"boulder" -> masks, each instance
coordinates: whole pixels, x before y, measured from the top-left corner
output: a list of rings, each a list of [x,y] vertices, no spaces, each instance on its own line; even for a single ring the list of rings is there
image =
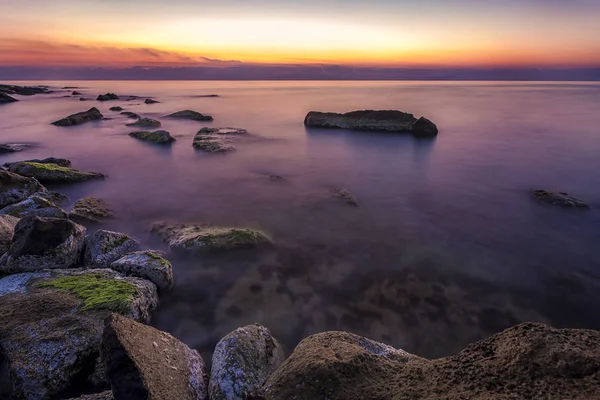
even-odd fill
[[[44,191],[46,192],[42,192],[36,193],[36,196],[40,197],[58,206],[61,206],[70,203],[70,199],[65,195],[57,192],[51,191]]]
[[[153,225],[152,232],[156,233],[159,237],[173,249],[189,251],[210,250],[226,250],[249,247],[254,247],[265,244],[270,244],[271,240],[266,234],[260,231],[246,228],[235,228],[213,227],[184,224],[175,224],[167,222],[160,222]]]
[[[120,112],[118,111],[123,111],[123,108],[119,106],[115,106],[108,109],[111,111]]]
[[[140,119],[141,117],[137,114],[133,112],[125,111],[120,113],[122,114],[120,115],[124,115],[128,118],[135,119]]]
[[[48,218],[43,218],[35,216],[27,216],[19,221],[15,227],[12,246],[0,259],[0,272],[10,273],[39,271],[45,269],[68,269],[78,264],[83,245],[86,231],[84,227],[66,219]]]
[[[6,143],[8,144],[0,144],[0,154],[5,153],[13,153],[23,151],[33,146],[29,144],[28,144]]]
[[[437,135],[437,129],[433,123],[425,118],[417,119],[411,114],[393,110],[365,110],[363,111],[355,111],[342,114],[317,112],[313,111],[309,112],[305,118],[304,123],[307,127],[330,128],[346,129],[351,130],[375,131],[413,133],[416,137],[433,136]]]
[[[98,230],[93,234],[85,238],[84,266],[89,267],[108,268],[112,262],[117,260],[126,254],[136,250],[140,243],[133,239],[126,234],[104,230]]]
[[[42,272],[11,275],[0,280],[0,346],[4,351],[6,360],[4,381],[12,393],[2,398],[29,399],[58,399],[76,397],[81,394],[110,389],[109,382],[102,382],[95,386],[90,386],[88,376],[93,372],[98,359],[103,329],[103,320],[108,314],[116,312],[147,323],[151,311],[159,304],[155,286],[148,281],[123,276],[111,270],[56,270]]]
[[[92,172],[85,172],[70,168],[48,163],[22,162],[10,164],[9,171],[27,177],[34,178],[43,183],[71,183],[84,181],[94,179],[104,178],[103,174]]]
[[[118,95],[117,95],[113,93],[105,93],[107,94],[99,95],[96,100],[101,101],[117,100],[119,99]]]
[[[256,324],[237,329],[223,338],[217,345],[213,354],[209,386],[209,396],[211,400],[234,400],[257,399],[263,398],[262,387],[269,377],[285,359],[283,349],[268,329]]]
[[[139,118],[136,122],[128,124],[125,125],[130,126],[135,126],[151,128],[157,128],[161,126],[161,125],[160,121],[148,118]]]
[[[144,103],[147,104],[152,104],[159,103],[159,101],[148,98],[146,99],[145,99]]]
[[[34,159],[21,161],[17,162],[5,163],[4,166],[8,168],[9,168],[14,164],[16,165],[23,162],[27,162],[45,164],[53,164],[64,167],[68,167],[71,165],[71,161],[67,159],[63,159],[51,157],[43,159]]]
[[[145,250],[147,251],[140,251],[127,254],[110,264],[110,268],[127,276],[132,276],[148,280],[154,283],[160,291],[165,291],[170,290],[173,286],[173,278],[172,265],[168,260],[164,258],[164,253],[159,251]]]
[[[12,240],[15,227],[19,220],[18,218],[8,215],[0,215],[0,256],[9,250],[12,244]]]
[[[0,92],[0,104],[5,104],[10,103],[17,102],[20,101],[16,99],[3,92]]]
[[[234,151],[235,147],[231,143],[236,141],[240,135],[247,135],[247,131],[243,129],[233,128],[206,128],[206,127],[199,130],[195,136],[193,142],[193,147],[198,150],[213,153],[221,153]]]
[[[96,120],[100,120],[104,117],[97,108],[93,107],[87,111],[74,114],[68,116],[62,119],[56,121],[51,124],[58,126],[70,126],[77,125]]]
[[[172,137],[168,131],[162,130],[158,130],[156,131],[143,131],[131,132],[129,135],[134,138],[154,143],[161,144],[169,144],[177,140]]]
[[[35,179],[22,176],[8,171],[0,170],[0,208],[3,208],[7,206],[24,200],[36,193],[45,191],[46,189]]]
[[[81,223],[94,223],[102,220],[111,218],[114,215],[107,202],[100,198],[88,197],[78,200],[75,204],[68,217],[72,220]]]
[[[207,376],[204,361],[198,352],[189,348],[184,344],[169,334],[112,313],[106,318],[101,347],[101,354],[111,385],[113,394],[116,400],[156,399],[207,400]]]
[[[568,208],[579,208],[588,209],[590,208],[586,203],[581,200],[569,195],[568,193],[562,192],[554,192],[543,190],[534,190],[532,193],[536,200],[540,202],[563,207]]]
[[[0,214],[10,215],[16,217],[21,218],[32,215],[41,217],[58,218],[66,218],[67,216],[66,212],[48,200],[38,195],[33,195],[27,199],[0,209]]]
[[[170,118],[183,119],[198,121],[212,121],[213,117],[208,115],[204,115],[198,112],[191,110],[183,110],[167,115],[166,118]]]
[[[356,199],[347,189],[343,188],[335,188],[331,191],[334,197],[339,199],[352,206],[358,206],[358,202]]]

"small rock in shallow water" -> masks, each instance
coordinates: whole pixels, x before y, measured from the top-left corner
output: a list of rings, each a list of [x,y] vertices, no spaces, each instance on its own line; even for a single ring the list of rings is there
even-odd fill
[[[246,135],[247,131],[243,129],[233,128],[201,128],[195,136],[193,142],[193,146],[195,149],[213,153],[221,153],[233,151],[236,149],[229,143],[236,141],[239,136]]]
[[[346,203],[353,206],[358,206],[358,202],[356,199],[347,189],[343,188],[334,188],[332,190],[334,197],[338,198],[342,200]]]
[[[23,176],[34,178],[43,183],[66,183],[79,182],[94,179],[104,178],[103,174],[92,172],[85,172],[70,168],[64,167],[55,164],[45,163],[47,164],[31,162],[20,162],[11,164],[9,168],[10,171]]]
[[[173,280],[172,265],[168,260],[164,258],[165,253],[158,251],[147,250],[145,251],[140,251],[127,254],[112,263],[110,268],[125,275],[146,279],[154,283],[160,291],[170,290],[173,285]]]
[[[140,119],[141,117],[137,114],[132,112],[126,111],[124,111],[120,113],[128,118],[135,119]]]
[[[534,190],[533,193],[534,196],[538,201],[567,208],[590,208],[586,203],[581,200],[569,195],[568,193],[560,192],[554,192],[543,190]]]
[[[145,99],[144,103],[147,104],[152,104],[159,103],[159,101],[147,98],[148,99]]]
[[[86,267],[108,268],[112,262],[117,260],[126,254],[136,250],[140,246],[138,242],[127,235],[123,233],[114,232],[105,230],[99,230],[90,236],[86,237],[85,242],[84,263]]]
[[[102,101],[117,100],[119,99],[118,95],[117,95],[113,93],[107,93],[103,95],[99,95],[97,98],[98,101]]]
[[[79,223],[91,223],[98,222],[102,220],[110,218],[113,216],[113,212],[109,207],[108,203],[101,198],[87,197],[77,201],[69,214],[70,219]]]
[[[168,144],[177,140],[171,136],[170,133],[164,130],[158,130],[153,132],[149,131],[145,131],[131,132],[129,135],[134,138],[154,143],[161,144]]]
[[[73,91],[71,95],[74,96],[79,96],[83,93],[81,93],[77,91]]]
[[[15,204],[10,205],[4,208],[0,209],[0,214],[11,215],[18,218],[22,218],[31,215],[42,217],[55,218],[66,218],[67,216],[66,212],[48,200],[37,195],[33,195],[27,199]]]
[[[112,107],[108,110],[113,111],[123,111],[123,108],[119,106],[114,106],[116,107]]]
[[[52,123],[54,126],[63,126],[61,127],[77,125],[96,120],[100,120],[104,117],[97,108],[93,107],[87,111],[74,114],[68,116],[62,119],[56,121]]]
[[[154,127],[158,127],[162,126],[160,121],[148,118],[141,118],[136,121],[136,122],[128,124],[125,125],[130,126],[148,127],[150,128]]]
[[[180,111],[167,115],[166,118],[170,118],[185,119],[199,121],[212,121],[213,117],[212,116],[204,115],[198,112],[191,110],[182,110],[184,111]]]

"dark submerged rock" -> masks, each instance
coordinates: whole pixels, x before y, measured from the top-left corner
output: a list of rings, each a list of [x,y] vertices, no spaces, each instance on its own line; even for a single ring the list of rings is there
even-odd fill
[[[136,122],[128,124],[125,125],[130,126],[135,126],[151,128],[156,128],[161,126],[161,122],[160,121],[148,118],[139,118]]]
[[[412,134],[417,137],[424,137],[422,138],[433,137],[438,134],[438,129],[436,125],[431,121],[427,118],[421,117],[413,124]]]
[[[51,123],[56,126],[70,126],[77,125],[96,120],[100,120],[104,117],[97,108],[93,107],[87,111],[74,114]]]
[[[132,132],[128,134],[134,138],[154,143],[161,144],[169,144],[177,140],[171,136],[170,133],[164,130],[159,130],[155,131],[142,131]]]
[[[116,400],[155,399],[207,400],[207,376],[204,361],[197,351],[191,349],[169,334],[112,313],[106,319],[101,348],[102,359],[111,384],[113,394]]]
[[[67,183],[80,182],[92,179],[104,178],[103,174],[92,172],[85,172],[70,168],[60,166],[56,164],[48,163],[22,162],[11,164],[9,168],[10,171],[23,176],[37,179],[39,182],[46,183]]]
[[[579,208],[588,209],[590,208],[586,203],[581,200],[569,195],[568,193],[560,192],[554,192],[543,190],[534,190],[532,193],[537,201],[553,205],[561,206],[567,208]]]
[[[112,107],[108,110],[112,111],[116,111],[115,112],[119,111],[123,111],[123,108],[119,106],[116,106]]]
[[[74,205],[73,208],[69,214],[69,218],[74,221],[80,223],[93,223],[110,218],[114,215],[107,202],[100,198],[89,197],[78,200]]]
[[[40,86],[34,87],[24,86],[10,85],[0,84],[0,93],[11,94],[16,94],[25,96],[29,96],[37,94],[43,94],[50,93],[47,87]]]
[[[152,104],[159,103],[159,101],[148,98],[146,99],[145,99],[144,103],[147,104]]]
[[[204,115],[196,111],[190,110],[179,111],[168,115],[165,117],[167,118],[185,119],[197,121],[213,121],[213,117],[208,115]]]
[[[334,197],[339,199],[352,206],[357,206],[359,205],[357,200],[356,199],[347,189],[343,188],[335,188],[331,190]]]
[[[135,119],[140,119],[141,117],[137,114],[133,112],[125,111],[120,113],[122,114],[120,115],[124,115],[128,118]]]
[[[1,92],[0,93],[0,104],[5,104],[10,103],[17,102],[20,101],[12,97],[5,93]]]
[[[46,189],[35,179],[19,175],[8,171],[0,170],[0,208],[3,208],[11,204],[17,203],[26,199],[32,195],[39,192],[44,192]]]
[[[99,95],[96,100],[101,101],[119,100],[119,96],[113,93],[107,93],[103,95]]]
[[[71,95],[74,96],[79,96],[83,94],[77,91],[73,91]]]

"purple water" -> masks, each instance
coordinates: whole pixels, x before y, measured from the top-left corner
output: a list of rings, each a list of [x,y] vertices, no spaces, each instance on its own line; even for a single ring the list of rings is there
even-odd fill
[[[27,82],[55,87],[79,86],[84,98],[108,92],[156,98],[161,103],[146,105],[143,100],[102,102],[64,98],[71,90],[20,98],[21,102],[0,106],[0,143],[32,143],[37,146],[27,152],[0,156],[2,162],[54,156],[71,159],[75,168],[106,173],[109,179],[56,188],[74,200],[86,196],[104,197],[118,211],[118,218],[101,227],[130,233],[148,247],[165,249],[147,230],[153,221],[168,220],[261,228],[270,234],[277,244],[271,249],[187,257],[172,254],[176,284],[173,292],[164,296],[152,322],[206,353],[229,331],[254,321],[267,325],[290,351],[304,336],[326,330],[348,330],[424,356],[435,357],[456,352],[470,342],[522,321],[533,320],[561,326],[599,328],[600,278],[600,83],[351,82],[92,82]],[[403,135],[305,129],[302,122],[308,110],[345,111],[364,109],[398,109],[431,118],[441,130],[438,139],[422,141]],[[226,155],[205,154],[192,149],[193,135],[203,126],[245,128],[252,135],[236,143],[237,151]],[[178,140],[170,148],[152,146],[128,137],[130,120],[108,108],[115,105],[160,121]],[[592,211],[569,210],[537,204],[528,192],[537,188],[565,191],[590,203]],[[51,126],[53,120],[94,106],[111,119],[68,128]],[[213,123],[170,120],[162,116],[187,108],[214,116]],[[332,188],[345,187],[358,199],[359,207],[351,207],[331,197]],[[283,176],[283,180],[269,179],[270,174]],[[218,93],[218,98],[198,97]]]

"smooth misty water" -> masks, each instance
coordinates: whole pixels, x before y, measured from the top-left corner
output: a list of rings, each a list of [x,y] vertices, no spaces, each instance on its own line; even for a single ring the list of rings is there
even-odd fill
[[[75,168],[106,173],[109,179],[59,188],[74,201],[83,196],[99,196],[111,202],[119,217],[101,227],[130,233],[148,247],[165,249],[147,230],[152,221],[165,220],[254,227],[266,230],[276,241],[275,248],[191,257],[171,255],[177,287],[163,298],[152,323],[207,353],[220,337],[241,325],[257,322],[268,325],[289,351],[302,338],[314,332],[336,329],[349,330],[431,358],[458,351],[472,340],[483,338],[519,321],[534,320],[561,326],[600,328],[600,248],[600,85],[575,83],[315,82],[45,82],[53,86],[80,86],[85,97],[94,98],[104,92],[154,97],[162,103],[147,105],[140,101],[81,102],[76,98],[63,98],[66,92],[22,98],[19,103],[0,106],[0,143],[33,143],[38,147],[19,154],[0,156],[2,162],[53,156],[71,159]],[[309,110],[344,111],[367,108],[404,110],[433,119],[441,130],[437,140],[419,140],[403,135],[305,129],[302,119]],[[161,121],[178,140],[170,147],[157,147],[129,138],[126,118],[107,109],[115,105]],[[238,143],[236,153],[218,155],[195,152],[191,145],[194,134],[202,126],[246,128],[253,136]],[[591,203],[592,211],[569,210],[536,204],[528,193],[534,187],[566,191]],[[53,127],[50,121],[95,106],[112,119],[70,128]],[[191,109],[215,116],[213,123],[166,120],[160,117],[182,109]],[[361,204],[355,209],[331,197],[331,188],[347,187]],[[269,179],[270,174],[281,175],[285,180]],[[218,93],[218,98],[198,97]]]

